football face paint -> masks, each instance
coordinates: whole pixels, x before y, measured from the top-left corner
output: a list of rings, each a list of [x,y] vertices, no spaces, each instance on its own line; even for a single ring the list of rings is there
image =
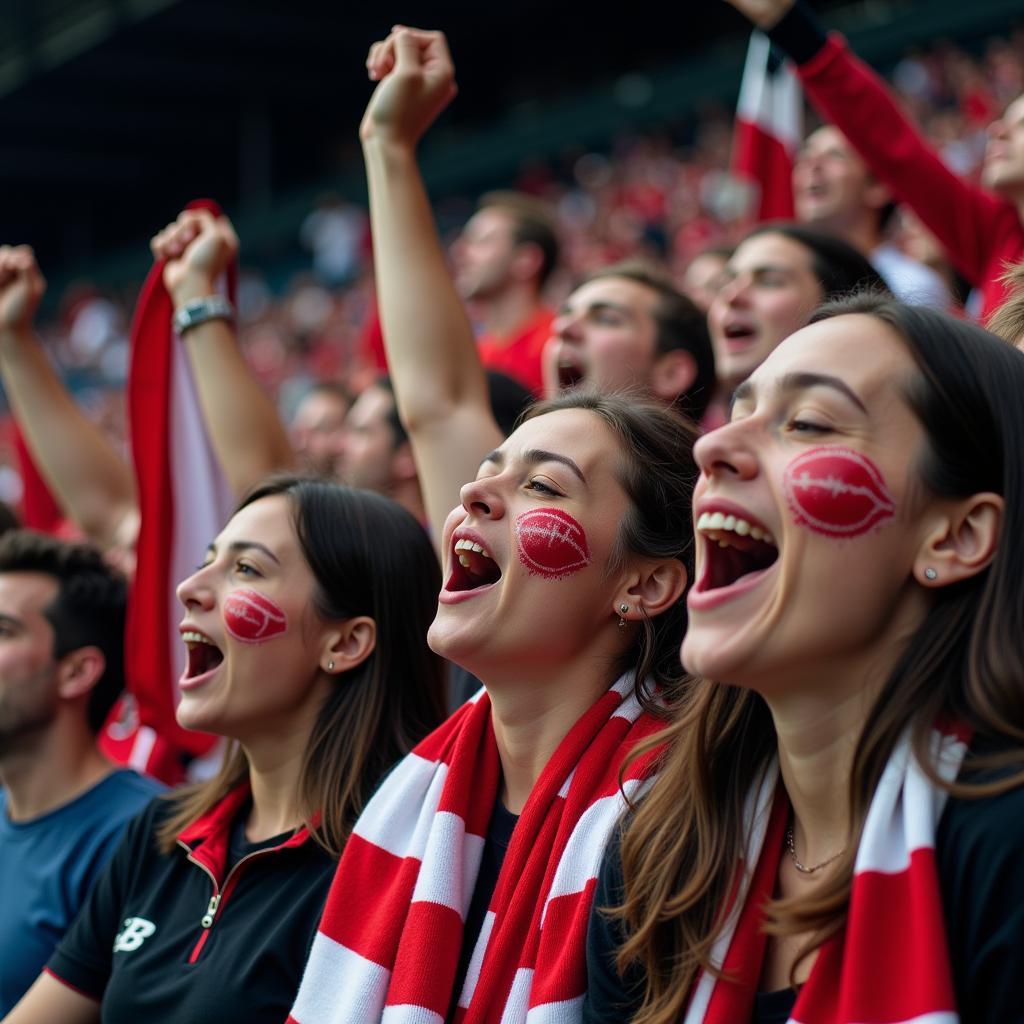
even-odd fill
[[[821,446],[802,453],[789,463],[784,473],[784,489],[796,523],[822,535],[838,538],[853,538],[879,527],[893,517],[896,506],[880,472],[871,460],[862,453],[842,446]]]
[[[515,529],[519,559],[530,574],[553,580],[561,579],[586,567],[590,562],[590,554],[584,529],[571,515],[558,508],[542,508],[526,511],[517,517]]]
[[[287,628],[287,618],[283,610],[273,601],[265,595],[253,589],[245,588],[232,592],[225,601],[223,607],[223,617],[226,628],[231,635],[242,642],[256,644],[265,642],[285,632]]]

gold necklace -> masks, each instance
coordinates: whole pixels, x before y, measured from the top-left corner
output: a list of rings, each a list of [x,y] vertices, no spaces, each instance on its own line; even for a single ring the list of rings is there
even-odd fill
[[[798,858],[795,850],[794,831],[792,824],[787,829],[785,837],[785,842],[792,861],[797,870],[804,874],[811,874],[815,873],[836,860],[845,853],[846,849],[844,846],[840,851],[816,865],[808,867],[802,864]]]

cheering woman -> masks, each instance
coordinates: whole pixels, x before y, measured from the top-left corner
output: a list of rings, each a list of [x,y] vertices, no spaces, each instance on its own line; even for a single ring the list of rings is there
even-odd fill
[[[132,825],[77,919],[41,976],[7,1018],[8,1024],[149,1022],[280,1023],[293,1000],[338,856],[363,805],[386,770],[442,719],[444,705],[442,663],[426,648],[425,633],[436,604],[438,567],[428,538],[412,516],[387,499],[323,482],[281,477],[254,490],[210,546],[203,565],[177,588],[185,612],[180,635],[190,651],[176,716],[182,725],[223,735],[234,742],[220,774],[209,781],[156,800]]]
[[[1022,465],[1024,355],[980,329],[923,308],[864,298],[820,312],[815,323],[789,338],[736,390],[730,423],[697,442],[700,477],[693,510],[700,541],[682,662],[705,679],[683,695],[660,777],[603,867],[596,904],[620,909],[593,914],[589,936],[588,1020],[850,1024],[1024,1020],[1024,882],[1019,868],[1024,850],[1024,610],[1019,583],[1024,567]]]

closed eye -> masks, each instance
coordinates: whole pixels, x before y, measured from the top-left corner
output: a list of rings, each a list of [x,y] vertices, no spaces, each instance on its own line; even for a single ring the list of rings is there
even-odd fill
[[[561,492],[552,487],[540,480],[536,479],[532,479],[526,484],[527,488],[539,493],[549,496],[563,496]]]
[[[829,426],[802,419],[792,419],[786,425],[786,429],[795,433],[825,433],[833,429]]]

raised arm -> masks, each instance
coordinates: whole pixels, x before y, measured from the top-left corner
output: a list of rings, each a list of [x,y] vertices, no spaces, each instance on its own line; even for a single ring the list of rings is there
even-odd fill
[[[271,471],[292,468],[296,459],[276,407],[250,369],[241,352],[233,325],[226,320],[213,318],[188,329],[183,336],[210,441],[230,487],[239,497]],[[208,210],[185,210],[178,219],[153,238],[151,245],[154,257],[167,259],[163,279],[177,309],[194,300],[218,294],[217,281],[238,253],[238,239],[227,217],[215,218]]]
[[[458,503],[461,485],[474,478],[482,458],[504,439],[492,415],[485,373],[478,355],[472,329],[450,276],[416,158],[416,146],[425,131],[456,94],[453,66],[443,34],[397,27],[387,39],[372,46],[367,63],[370,79],[378,82],[363,119],[360,131],[368,179],[379,311],[398,411],[410,438],[430,524],[438,538],[447,513]]]
[[[126,542],[125,533],[138,519],[133,473],[100,430],[81,410],[63,384],[34,333],[33,319],[46,287],[30,246],[0,246],[0,371],[11,407],[37,467],[68,517],[103,550]]]

